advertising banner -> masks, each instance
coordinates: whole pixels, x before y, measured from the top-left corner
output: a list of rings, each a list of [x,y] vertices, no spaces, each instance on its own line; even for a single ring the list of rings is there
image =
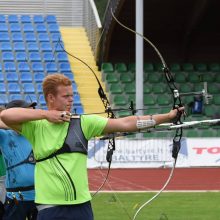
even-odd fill
[[[113,155],[111,168],[136,168],[169,167],[173,165],[172,150],[172,142],[173,142],[171,138],[165,138],[163,139],[143,139],[145,140],[126,139],[116,140],[115,143],[116,148]],[[177,163],[176,167],[213,167],[220,166],[220,138],[182,138],[181,144],[181,148],[178,155]],[[89,142],[88,163],[88,168],[103,167],[108,167],[108,164],[106,160],[106,156],[108,144],[108,140],[104,141],[98,140],[93,140]]]

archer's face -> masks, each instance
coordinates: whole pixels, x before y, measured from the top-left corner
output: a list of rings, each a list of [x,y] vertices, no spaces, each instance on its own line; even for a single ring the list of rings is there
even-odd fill
[[[52,108],[57,110],[64,111],[70,111],[71,113],[71,109],[73,104],[73,91],[72,86],[65,86],[61,85],[57,87],[57,95],[55,96],[53,96],[53,106]]]

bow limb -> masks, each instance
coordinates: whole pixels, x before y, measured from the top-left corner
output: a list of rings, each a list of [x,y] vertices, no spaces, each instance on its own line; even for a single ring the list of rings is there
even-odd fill
[[[182,106],[182,102],[177,88],[174,82],[174,79],[163,57],[160,52],[154,44],[147,38],[143,35],[135,31],[123,24],[115,17],[113,12],[111,8],[111,12],[112,16],[117,23],[124,28],[129,31],[141,37],[154,49],[161,61],[163,67],[162,69],[165,75],[168,86],[173,96],[173,109],[177,109]],[[145,206],[155,199],[166,187],[169,183],[172,177],[175,167],[179,150],[180,150],[181,145],[182,131],[182,127],[176,129],[176,133],[173,139],[173,143],[172,156],[174,158],[173,167],[171,171],[170,175],[166,182],[160,191],[154,196],[140,207],[135,214],[133,220],[135,220],[138,214],[144,207]],[[181,121],[182,112],[178,111],[176,119],[174,123],[178,125],[183,123]]]

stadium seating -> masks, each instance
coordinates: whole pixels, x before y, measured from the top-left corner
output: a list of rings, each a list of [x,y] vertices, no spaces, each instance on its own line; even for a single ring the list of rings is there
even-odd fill
[[[30,102],[34,102],[38,103],[38,100],[36,95],[34,94],[28,94],[24,96],[25,101]]]
[[[13,83],[15,82],[11,83],[8,83],[8,91],[10,94],[15,93],[16,93],[20,94],[21,92],[21,88],[19,84],[17,83]]]
[[[113,63],[102,63],[101,68],[101,70],[103,73],[114,72],[114,68],[112,64]]]
[[[33,52],[29,53],[29,60],[31,61],[35,61],[33,62],[37,61],[41,61],[41,56],[39,52]]]
[[[6,80],[9,82],[18,82],[18,74],[15,72],[9,72],[7,73],[6,74]]]
[[[127,70],[128,72],[127,67],[125,63],[116,63],[114,67],[115,71],[117,71],[119,73],[127,72]]]
[[[20,94],[10,94],[9,97],[8,101],[16,100],[23,99],[23,96]]]
[[[171,62],[170,67],[171,72],[177,74],[175,73],[181,72],[181,65],[178,63],[172,63]]]
[[[20,23],[31,23],[31,17],[28,15],[21,15],[20,21],[22,22]]]
[[[4,78],[5,78],[3,73],[0,73],[0,83],[4,82]]]
[[[194,102],[194,96],[181,96],[182,100],[185,105],[189,116],[184,120],[203,120],[213,118],[219,112],[220,100],[220,64],[216,63],[209,64],[203,63],[185,63],[181,64],[177,63],[171,63],[170,66],[174,80],[180,93],[201,92],[204,88],[203,82],[208,82],[208,92],[213,95],[213,100],[210,100],[210,104],[208,105],[203,104],[203,109],[201,114],[192,114],[190,105]],[[134,104],[136,103],[135,96],[136,91],[135,88],[135,77],[133,73],[135,70],[135,63],[126,64],[124,63],[112,63],[109,62],[101,64],[102,78],[109,89],[110,99],[113,105],[118,106],[128,106],[131,100]],[[161,65],[152,63],[146,63],[144,71],[144,106],[148,109],[145,113],[147,114],[164,113],[168,112],[172,107],[172,96],[166,82],[162,71],[160,71]],[[195,128],[194,130],[186,131],[186,137],[199,137],[203,135],[206,137],[212,137],[217,135],[216,128],[212,127],[205,135],[205,129],[199,129]],[[121,113],[117,113],[118,117],[126,116],[131,114],[129,111]],[[163,137],[164,134],[156,135],[147,134],[146,137]]]
[[[145,73],[149,72],[153,72],[154,70],[154,65],[151,63],[144,63],[144,71]]]
[[[21,83],[23,83],[32,82],[33,78],[32,80],[32,74],[29,72],[24,72],[20,73],[20,79]]]
[[[26,33],[30,32],[33,33],[34,31],[34,26],[30,23],[24,23],[23,26],[23,32]]]
[[[42,95],[43,92],[41,83],[47,74],[52,74],[59,71],[67,76],[72,81],[74,93],[79,96],[77,86],[74,81],[74,76],[71,69],[67,55],[64,51],[64,45],[61,45],[62,39],[58,24],[55,15],[19,15],[13,14],[11,15],[0,15],[0,56],[1,60],[0,65],[0,93],[3,95],[0,101],[1,104],[8,102],[8,101],[16,98],[23,98],[27,99],[31,97],[31,99],[36,101],[39,100],[39,107],[46,108],[46,104],[43,96]],[[83,109],[80,98],[76,99],[77,111],[83,112]]]
[[[8,15],[8,22],[11,23],[18,23],[19,21],[19,19],[17,15],[15,15],[11,14],[13,15]]]
[[[3,106],[7,103],[8,103],[9,99],[8,101],[8,96],[5,94],[0,94],[0,105]]]
[[[6,87],[4,83],[0,83],[0,93],[3,94],[1,93],[5,94],[6,92]]]
[[[25,83],[21,86],[23,86],[23,90],[25,94],[35,93],[35,88],[33,83]]]
[[[57,22],[56,17],[53,15],[46,15],[45,20],[47,23],[52,23],[56,24]]]
[[[37,39],[34,33],[25,33],[24,37],[25,35],[24,40],[27,42],[36,42]]]
[[[5,61],[14,61],[14,53],[10,52],[3,52],[2,55],[2,60]]]
[[[22,42],[23,40],[23,35],[20,33],[12,33],[11,36],[12,42]]]
[[[0,32],[1,33],[0,36],[0,42],[9,42],[10,41],[10,37],[8,33]]]
[[[34,73],[34,79],[35,83],[41,83],[43,80],[45,76],[43,72],[36,72],[38,73]]]
[[[27,54],[24,52],[17,52],[16,54],[15,52],[15,57],[16,61],[27,61]]]

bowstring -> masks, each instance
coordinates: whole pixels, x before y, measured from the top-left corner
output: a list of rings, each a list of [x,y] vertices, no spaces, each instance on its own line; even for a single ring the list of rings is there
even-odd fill
[[[182,106],[182,102],[181,101],[180,96],[176,97],[174,95],[174,91],[177,90],[177,89],[172,76],[163,57],[155,45],[147,38],[143,35],[135,31],[121,23],[114,15],[114,14],[111,7],[111,13],[116,22],[124,28],[133,33],[141,37],[154,49],[161,61],[163,66],[163,70],[165,74],[168,86],[170,89],[173,95],[174,102],[173,107],[173,109]],[[175,168],[177,160],[178,153],[180,149],[180,144],[182,136],[182,127],[176,129],[176,133],[174,138],[173,139],[173,146],[172,155],[174,159],[173,166],[171,170],[170,174],[167,180],[164,185],[158,193],[142,205],[136,212],[134,216],[133,220],[135,220],[139,212],[147,205],[159,196],[160,194],[166,187],[169,183],[172,178]],[[176,124],[181,124],[181,114],[179,111],[177,114]]]

